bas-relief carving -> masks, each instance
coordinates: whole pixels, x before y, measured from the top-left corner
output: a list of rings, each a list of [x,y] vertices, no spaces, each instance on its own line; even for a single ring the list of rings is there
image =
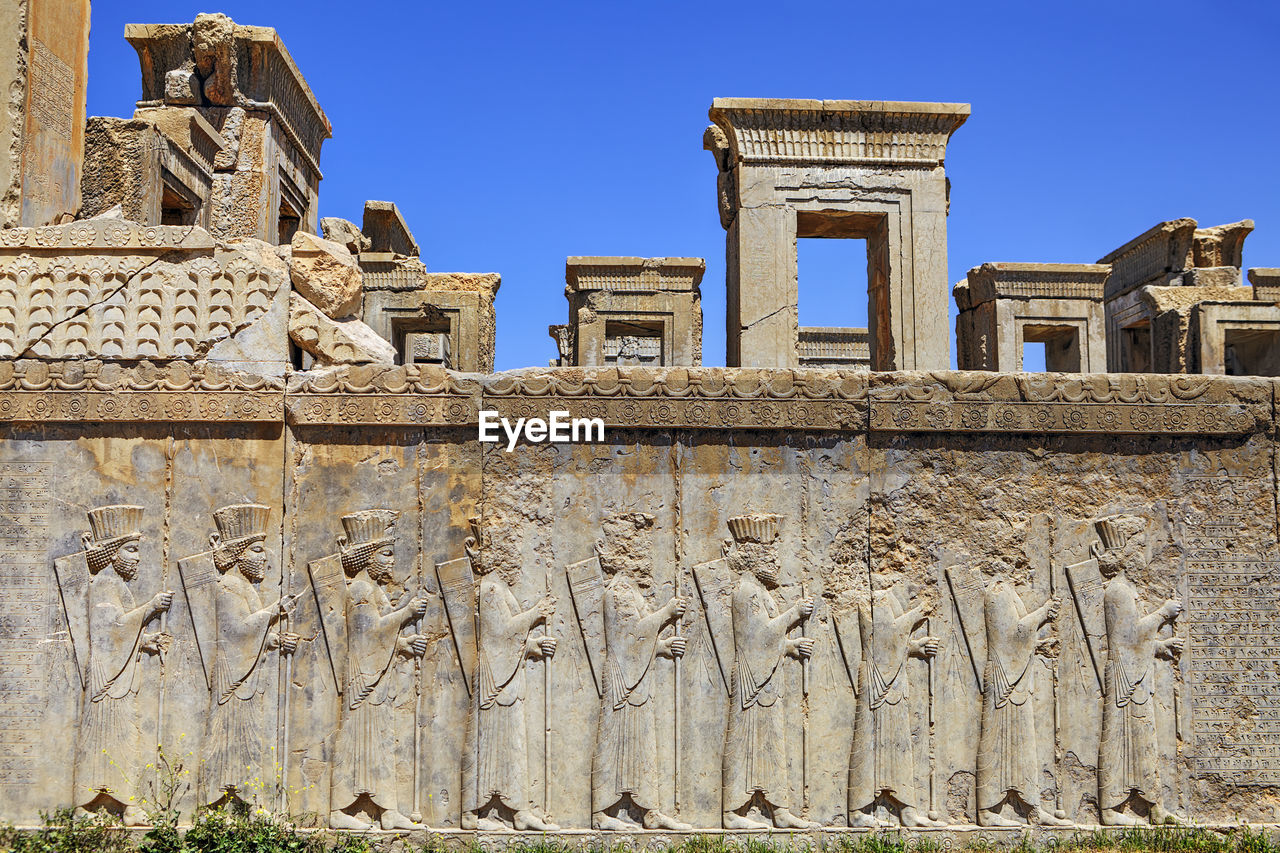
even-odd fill
[[[674,595],[658,608],[651,607],[646,595],[654,584],[653,547],[649,534],[655,523],[654,516],[643,513],[622,513],[607,517],[602,524],[606,536],[596,544],[597,556],[567,568],[570,589],[602,703],[592,764],[592,824],[597,830],[632,831],[640,828],[688,831],[693,827],[660,811],[657,741],[659,721],[654,692],[654,672],[661,658],[676,661],[684,655],[687,640],[677,633],[664,637],[660,636],[668,625],[675,625],[687,609],[686,600]]]
[[[652,516],[633,512],[605,516],[596,557],[565,568],[601,706],[589,784],[594,828],[687,830],[688,824],[660,810],[655,744],[669,721],[656,703],[652,679],[664,660],[679,661],[686,644],[674,629],[688,605],[679,595],[662,599],[653,587]],[[723,743],[722,792],[725,829],[808,828],[792,789],[796,724],[786,718],[787,666],[798,667],[813,653],[806,623],[815,605],[805,597],[787,610],[774,593],[779,580],[778,515],[756,514],[730,518],[724,559],[691,571],[731,701]],[[395,787],[394,667],[413,665],[429,641],[417,628],[401,636],[427,609],[419,594],[390,603],[396,510],[378,509],[345,515],[338,553],[308,564],[313,594],[321,607],[323,638],[342,698],[334,739],[330,824],[338,828],[412,828]],[[276,740],[274,662],[294,651],[299,638],[278,626],[296,598],[288,594],[265,606],[267,506],[242,503],[218,509],[210,551],[177,561],[211,692],[199,787],[202,801],[257,800]],[[536,712],[526,714],[526,668],[546,669],[557,641],[537,630],[557,608],[550,594],[525,607],[511,591],[518,575],[487,571],[480,554],[478,520],[463,557],[435,567],[444,613],[472,697],[462,767],[464,829],[501,830],[554,827],[528,773]],[[1173,822],[1162,802],[1156,716],[1170,713],[1158,702],[1155,668],[1181,651],[1182,640],[1160,633],[1182,610],[1174,599],[1148,613],[1133,579],[1147,569],[1148,520],[1124,513],[1094,521],[1093,559],[1065,568],[1077,620],[1102,692],[1097,781],[1103,823]],[[167,635],[149,628],[172,599],[163,591],[139,607],[126,584],[136,573],[141,508],[109,505],[92,511],[84,551],[56,560],[55,567],[86,689],[75,772],[78,806],[119,810],[134,824],[143,817],[128,804],[145,751],[138,725],[139,661],[166,648]],[[1040,805],[1043,773],[1037,743],[1051,736],[1035,711],[1037,696],[1056,689],[1055,680],[1035,677],[1036,656],[1055,656],[1059,599],[1034,592],[1034,573],[989,560],[976,569],[949,568],[945,578],[980,690],[977,717],[976,820],[984,826],[1073,825]],[[899,575],[876,573],[870,595],[855,605],[856,632],[839,634],[840,651],[857,684],[853,708],[833,710],[853,731],[848,780],[849,824],[883,826],[890,811],[907,827],[941,826],[931,777],[927,805],[916,760],[925,744],[905,667],[911,655],[929,661],[930,732],[936,698],[931,659],[940,649],[929,610]],[[1215,757],[1236,745],[1224,741],[1219,754],[1206,753],[1208,771],[1231,772],[1239,759]],[[1266,756],[1243,768],[1266,784]],[[1063,773],[1054,730],[1054,774]],[[1201,629],[1194,654],[1209,646]],[[1198,708],[1197,724],[1213,715]],[[557,743],[551,749],[591,748]]]
[[[1004,562],[984,564],[981,577],[965,576],[963,570],[948,570],[948,582],[980,682],[982,704],[976,769],[977,821],[982,826],[1015,827],[1023,824],[1015,818],[1023,815],[1027,823],[1055,826],[1073,825],[1062,816],[1045,812],[1040,806],[1039,759],[1036,711],[1033,699],[1037,689],[1036,656],[1043,649],[1042,629],[1058,618],[1060,599],[1051,598],[1032,610],[1025,597],[1035,585],[1034,566],[1020,573]]]
[[[526,660],[542,661],[545,679],[558,644],[555,637],[534,631],[555,613],[557,601],[549,592],[528,608],[521,605],[512,590],[521,570],[507,566],[496,570],[474,552],[470,556],[473,570],[481,576],[477,585],[474,633],[477,649],[463,753],[462,776],[462,828],[490,831],[523,830],[551,831],[559,829],[548,817],[545,804],[535,805],[529,780],[528,753],[529,724],[526,718]],[[473,528],[475,542],[481,541],[478,523]]]
[[[375,508],[341,517],[344,533],[338,537],[339,553],[310,564],[308,568],[317,602],[321,605],[321,619],[336,686],[341,698],[332,776],[330,826],[339,829],[368,830],[374,825],[359,816],[360,812],[371,812],[385,831],[422,828],[400,811],[395,784],[395,668],[400,658],[419,659],[426,652],[427,637],[419,632],[401,637],[401,628],[423,617],[428,603],[419,596],[393,607],[386,590],[394,578],[394,525],[400,512]]]
[[[880,805],[897,812],[903,827],[933,827],[945,825],[941,821],[921,813],[921,801],[915,778],[916,767],[911,718],[910,685],[907,669],[908,657],[933,658],[939,650],[939,640],[931,634],[913,638],[914,632],[929,620],[921,604],[912,605],[911,592],[905,585],[882,574],[872,575],[873,587],[869,602],[863,601],[858,609],[858,629],[861,651],[854,718],[854,738],[850,761],[848,802],[851,826],[888,826],[878,809]]]
[[[1068,575],[1087,576],[1091,570],[1098,572],[1103,580],[1101,598],[1077,594],[1077,602],[1087,635],[1096,634],[1099,623],[1104,627],[1106,645],[1105,666],[1102,672],[1103,694],[1101,738],[1098,760],[1099,795],[1102,823],[1113,825],[1135,825],[1143,822],[1140,815],[1146,813],[1152,823],[1176,823],[1180,820],[1165,808],[1159,779],[1155,687],[1157,658],[1171,659],[1183,650],[1183,638],[1158,636],[1165,624],[1173,622],[1182,611],[1182,603],[1171,598],[1150,613],[1145,612],[1138,591],[1128,574],[1145,570],[1148,520],[1138,515],[1122,514],[1097,520],[1095,526],[1101,543],[1092,562],[1068,568]]]
[[[146,825],[148,819],[134,796],[140,781],[143,762],[143,723],[138,696],[143,687],[143,657],[162,654],[171,638],[153,623],[172,605],[173,593],[163,590],[139,605],[127,583],[137,576],[140,554],[142,506],[112,505],[88,511],[91,531],[82,535],[83,551],[58,560],[55,564],[84,690],[74,768],[74,794],[77,810],[101,807],[120,812],[126,826]]]
[[[780,700],[786,684],[781,671],[788,658],[803,662],[813,653],[813,639],[792,636],[788,633],[802,625],[814,611],[814,601],[805,598],[784,611],[771,591],[779,585],[780,569],[777,540],[779,515],[754,514],[728,519],[732,540],[725,544],[725,559],[738,578],[730,600],[732,656],[733,665],[729,675],[729,707],[722,772],[723,821],[725,829],[811,828],[817,825],[791,813],[796,801],[789,777],[785,709]]]
[[[199,798],[205,803],[231,802],[260,803],[270,792],[263,787],[277,777],[276,736],[276,696],[268,694],[272,685],[271,672],[279,655],[292,655],[300,638],[276,627],[295,605],[297,596],[287,595],[272,599],[262,587],[270,560],[265,544],[271,507],[255,504],[232,504],[213,512],[217,530],[210,537],[211,550],[178,561],[209,692],[209,706],[198,779]]]

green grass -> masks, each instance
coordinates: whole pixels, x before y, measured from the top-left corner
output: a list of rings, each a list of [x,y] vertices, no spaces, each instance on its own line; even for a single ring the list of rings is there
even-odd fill
[[[819,838],[695,836],[674,845],[609,843],[596,838],[582,841],[552,840],[532,842],[514,838],[503,853],[952,853],[961,849],[975,853],[1225,853],[1280,853],[1280,842],[1265,833],[1245,827],[1224,832],[1193,828],[1154,828],[1060,834],[1037,841],[1027,832],[1013,845],[995,843],[989,835],[977,835],[972,840],[956,843],[956,837],[895,831],[830,835]],[[445,839],[431,834],[425,843],[384,836],[377,837],[299,829],[298,822],[266,814],[215,810],[200,812],[193,826],[181,832],[171,824],[161,824],[144,833],[126,830],[106,816],[75,817],[68,811],[46,816],[43,828],[24,830],[0,825],[0,853],[393,853],[446,853]],[[491,835],[483,846],[475,839],[449,844],[449,853],[489,853],[494,847]]]

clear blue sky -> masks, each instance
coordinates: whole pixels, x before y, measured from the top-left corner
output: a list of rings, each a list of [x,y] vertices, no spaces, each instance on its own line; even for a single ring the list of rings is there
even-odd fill
[[[240,23],[276,27],[332,122],[335,136],[323,146],[320,214],[358,220],[369,197],[398,202],[432,271],[499,271],[497,368],[544,365],[554,354],[546,325],[565,321],[564,262],[567,255],[701,256],[708,261],[703,285],[704,364],[724,364],[724,235],[716,213],[714,160],[700,147],[710,102],[718,96],[971,102],[973,114],[951,139],[946,166],[952,185],[948,264],[951,282],[986,261],[1091,262],[1161,220],[1189,216],[1208,226],[1253,217],[1258,227],[1245,246],[1245,266],[1280,266],[1280,3],[1205,2],[1017,4],[813,2],[483,3],[97,0],[93,5],[88,113],[129,116],[140,91],[137,58],[122,36],[125,23],[189,22],[200,11],[223,11]],[[865,264],[837,240],[801,250],[801,324],[865,325]]]

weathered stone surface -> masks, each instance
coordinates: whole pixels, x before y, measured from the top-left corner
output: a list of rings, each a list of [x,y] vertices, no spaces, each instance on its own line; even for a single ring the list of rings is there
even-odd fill
[[[701,365],[702,316],[699,285],[706,266],[702,258],[569,257],[566,263],[566,297],[569,303],[568,344],[569,357],[563,362],[566,366],[641,365],[656,366]]]
[[[867,241],[870,298],[873,305],[870,346],[873,369],[943,369],[949,365],[947,318],[946,251],[947,182],[943,165],[947,140],[969,115],[969,105],[960,104],[717,98],[709,111],[717,130],[704,134],[704,145],[716,156],[722,222],[728,231],[728,364],[732,366],[787,367],[797,366],[797,237],[859,238]]]
[[[220,239],[251,237],[285,245],[297,231],[316,231],[321,145],[332,134],[329,121],[273,28],[240,26],[221,14],[200,14],[193,24],[128,25],[124,36],[137,51],[142,72],[141,109],[195,108],[223,139],[225,147],[216,155],[209,228]]]
[[[323,238],[338,243],[346,247],[352,255],[357,255],[370,249],[371,242],[353,222],[336,217],[325,217],[320,220]]]
[[[289,271],[271,248],[254,241],[217,245],[202,228],[171,226],[143,226],[123,220],[103,218],[64,225],[0,230],[0,357],[93,358],[204,358],[249,363],[260,372],[281,372],[288,360],[285,333]],[[254,341],[243,349],[227,340]]]
[[[394,363],[396,354],[394,347],[363,322],[353,317],[334,320],[296,292],[290,299],[289,324],[289,340],[313,356],[319,365],[378,363]]]
[[[489,373],[494,367],[496,320],[494,301],[502,278],[496,273],[428,273],[416,259],[395,258],[390,260],[366,253],[360,257],[366,281],[363,318],[379,335],[394,342],[400,362],[409,363],[416,359],[410,343],[419,335],[447,335],[448,366],[460,371]]]
[[[361,231],[371,240],[370,252],[379,253],[390,253],[403,256],[415,257],[419,256],[419,248],[395,202],[366,200]]]
[[[969,271],[967,279],[952,290],[960,310],[956,325],[959,368],[1013,372],[1022,371],[1025,342],[1045,343],[1045,368],[1051,372],[1106,372],[1106,344],[1103,300],[1105,284],[1112,270],[1106,265],[988,263]]]
[[[72,215],[80,208],[80,180],[84,141],[90,15],[88,0],[20,0],[0,11],[0,79],[4,84],[4,109],[0,111],[0,226],[35,226],[56,223],[65,215]]]
[[[303,232],[297,232],[292,239],[292,259],[290,265],[290,274],[294,286],[303,297],[330,318],[342,318],[351,316],[359,310],[362,296],[362,281],[360,268],[351,253],[341,244]]]

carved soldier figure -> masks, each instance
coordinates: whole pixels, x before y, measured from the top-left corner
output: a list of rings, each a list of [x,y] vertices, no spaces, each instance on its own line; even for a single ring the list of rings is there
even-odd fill
[[[813,640],[786,636],[814,613],[814,601],[805,598],[784,611],[770,592],[779,585],[780,572],[777,542],[779,515],[753,514],[728,519],[732,540],[725,544],[725,558],[738,579],[730,602],[735,658],[729,684],[730,704],[722,769],[723,826],[727,829],[768,829],[767,817],[777,828],[812,828],[818,826],[795,815],[788,809],[792,796],[788,775],[785,709],[780,702],[784,685],[781,667],[787,656],[801,662],[812,654]]]
[[[341,829],[367,830],[373,827],[353,813],[364,806],[379,814],[382,830],[421,828],[397,809],[394,744],[394,670],[397,657],[421,657],[427,648],[425,635],[399,636],[402,627],[425,614],[427,601],[419,596],[398,608],[392,606],[384,588],[393,581],[395,560],[393,526],[400,513],[392,510],[373,509],[341,517],[345,535],[338,537],[340,561],[346,578],[345,629],[347,660],[332,778],[330,827]]]
[[[528,775],[525,660],[547,660],[555,654],[556,639],[546,634],[534,634],[533,628],[544,623],[555,613],[556,599],[548,594],[531,607],[523,610],[511,589],[521,575],[518,566],[495,570],[468,548],[474,571],[481,575],[477,596],[477,658],[463,756],[463,805],[462,828],[490,831],[517,830],[553,831],[560,828],[537,813],[530,798]]]
[[[1137,825],[1142,821],[1124,808],[1143,802],[1153,824],[1179,822],[1163,805],[1159,778],[1154,701],[1155,678],[1154,661],[1157,657],[1170,658],[1182,652],[1183,642],[1176,636],[1163,640],[1157,635],[1164,624],[1173,621],[1182,611],[1182,603],[1171,598],[1151,613],[1142,613],[1138,591],[1126,573],[1146,568],[1147,521],[1138,515],[1121,514],[1094,521],[1103,548],[1097,555],[1098,569],[1105,581],[1102,605],[1107,644],[1099,760],[1099,804],[1103,825]]]
[[[1033,698],[1035,688],[1034,663],[1041,628],[1056,618],[1060,604],[1058,598],[1051,598],[1030,613],[1011,579],[1015,572],[1006,564],[997,560],[985,569],[989,579],[983,596],[986,660],[982,682],[982,706],[976,776],[978,821],[980,825],[1010,827],[1022,824],[1001,812],[1007,804],[1013,810],[1021,806],[1029,819],[1044,825],[1069,826],[1072,822],[1052,816],[1039,807],[1040,771],[1037,747]],[[1034,581],[1034,569],[1028,568],[1025,575],[1028,586]]]
[[[849,813],[851,826],[884,826],[874,813],[880,798],[897,807],[903,827],[928,827],[945,825],[918,812],[909,698],[908,657],[934,658],[940,645],[936,637],[912,638],[912,634],[927,618],[922,606],[907,608],[885,575],[874,575],[870,604],[864,603],[857,610],[862,653],[859,671],[849,777]]]
[[[87,686],[80,723],[74,782],[77,813],[98,805],[122,808],[125,826],[146,825],[147,818],[132,796],[140,781],[143,749],[138,697],[142,684],[144,656],[161,654],[168,640],[167,635],[146,630],[147,623],[170,607],[174,593],[164,590],[138,606],[127,584],[136,577],[140,556],[142,506],[113,505],[88,511],[91,532],[82,535],[83,553],[73,558],[75,564],[87,566],[87,601],[68,602],[68,607],[88,607],[74,619],[87,631],[86,642],[78,644],[77,654],[86,655]],[[72,578],[65,561],[58,568],[65,592]]]
[[[272,628],[292,609],[296,598],[290,594],[264,605],[259,587],[268,572],[269,556],[265,544],[270,507],[250,503],[224,506],[213,513],[217,532],[210,536],[212,562],[218,574],[213,609],[214,615],[211,678],[212,697],[205,742],[205,759],[201,767],[201,789],[206,802],[255,801],[262,790],[264,775],[274,771],[270,763],[271,749],[275,741],[275,696],[267,696],[273,653],[293,654],[298,636]],[[190,588],[192,569],[180,564]]]
[[[693,828],[659,811],[655,698],[653,694],[654,671],[657,657],[676,659],[685,653],[684,637],[658,637],[665,626],[676,622],[686,611],[687,601],[675,595],[660,609],[652,611],[642,590],[652,584],[652,553],[646,532],[653,527],[654,516],[642,513],[623,513],[604,519],[605,540],[597,544],[599,563],[608,580],[604,587],[602,603],[604,657],[601,684],[602,702],[592,770],[593,825],[599,830],[636,830],[636,812],[643,828],[689,831]]]

